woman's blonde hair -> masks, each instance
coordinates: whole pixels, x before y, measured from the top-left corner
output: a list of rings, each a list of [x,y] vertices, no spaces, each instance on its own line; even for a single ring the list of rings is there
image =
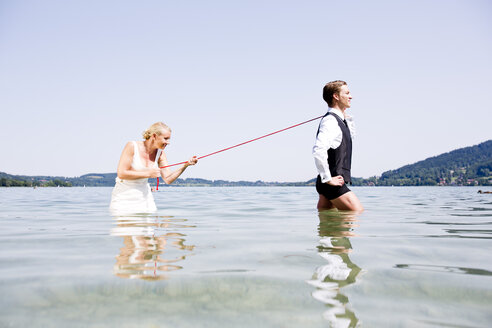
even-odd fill
[[[165,129],[171,132],[171,129],[165,124],[161,122],[157,122],[153,124],[152,124],[148,129],[143,132],[143,138],[146,140],[150,139],[154,133],[157,135],[161,135],[163,130]]]

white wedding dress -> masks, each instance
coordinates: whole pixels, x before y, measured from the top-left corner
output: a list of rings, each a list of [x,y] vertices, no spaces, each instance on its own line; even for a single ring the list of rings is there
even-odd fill
[[[157,211],[157,210],[152,192],[148,183],[148,178],[135,179],[131,180],[125,179],[124,180],[117,177],[115,180],[115,184],[112,193],[110,208],[111,214],[116,215],[121,215],[145,213],[152,213]],[[137,171],[141,171],[147,169],[142,163],[139,153],[137,143],[133,140],[134,154],[132,164],[132,168]],[[162,150],[159,149],[155,161],[152,165],[158,167],[157,163]]]

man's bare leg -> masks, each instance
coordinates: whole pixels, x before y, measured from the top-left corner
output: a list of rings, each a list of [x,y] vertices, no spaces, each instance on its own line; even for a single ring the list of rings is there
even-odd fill
[[[352,191],[346,193],[335,199],[329,200],[328,201],[335,207],[339,210],[346,210],[351,211],[362,212],[364,209],[362,205],[357,197]]]
[[[321,211],[322,210],[329,210],[335,208],[335,207],[330,200],[329,200],[323,195],[319,194],[319,200],[317,205],[317,209]]]

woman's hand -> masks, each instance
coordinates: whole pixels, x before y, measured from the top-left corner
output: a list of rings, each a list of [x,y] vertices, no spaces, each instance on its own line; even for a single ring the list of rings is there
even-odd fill
[[[339,176],[332,177],[332,179],[326,183],[332,186],[343,186],[343,185],[345,182],[342,176],[339,175]]]
[[[175,170],[175,171],[171,172],[171,170],[167,168],[165,168],[162,176],[164,180],[167,184],[171,184],[173,182],[185,171],[188,166],[196,164],[198,160],[197,156],[193,156],[186,162],[184,162],[182,166]],[[167,164],[167,161],[163,162]]]
[[[148,168],[148,174],[149,174],[148,178],[157,178],[161,176],[161,172],[159,168]]]
[[[188,166],[197,164],[198,160],[197,156],[194,156],[188,160],[184,165],[186,166],[184,167],[188,167]]]

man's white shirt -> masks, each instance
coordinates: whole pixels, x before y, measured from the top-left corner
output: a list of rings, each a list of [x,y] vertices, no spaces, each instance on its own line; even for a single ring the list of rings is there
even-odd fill
[[[343,135],[340,127],[339,127],[337,119],[331,115],[326,115],[320,122],[319,130],[313,150],[313,154],[316,167],[321,178],[321,182],[325,183],[330,181],[332,177],[329,169],[328,160],[328,149],[335,149],[339,147],[342,141]],[[355,137],[355,125],[352,117],[348,116],[344,118],[343,112],[335,108],[329,108],[329,112],[334,114],[341,118],[341,120],[346,120],[352,139]]]

